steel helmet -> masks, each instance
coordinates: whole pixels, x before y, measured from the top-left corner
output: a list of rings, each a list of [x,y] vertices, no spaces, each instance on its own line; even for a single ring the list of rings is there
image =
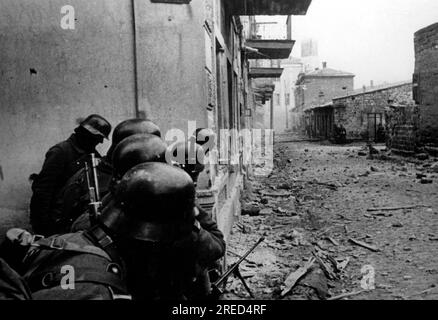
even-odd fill
[[[166,143],[160,138],[151,134],[136,134],[128,137],[121,141],[114,150],[112,156],[113,174],[116,179],[120,178],[130,169],[136,165],[146,162],[165,162],[165,155],[167,147]]]
[[[149,120],[136,118],[130,119],[124,121],[117,125],[113,132],[112,139],[112,143],[115,147],[119,142],[132,135],[145,133],[155,135],[161,138],[161,133],[159,128],[156,124]]]
[[[126,173],[118,185],[114,193],[114,199],[103,209],[99,219],[100,223],[117,235],[128,238],[146,241],[164,241],[178,234],[192,232],[195,219],[195,187],[189,175],[179,168],[162,163],[144,163],[134,167]]]
[[[173,157],[174,164],[178,166],[188,173],[192,177],[196,176],[205,169],[204,161],[205,157],[204,150],[200,145],[192,141],[187,142],[180,142],[173,146],[168,147]]]
[[[96,114],[95,114],[88,116],[86,119],[81,122],[79,126],[82,127],[92,134],[100,136],[107,139],[110,133],[112,128],[110,123],[105,119],[101,116]]]

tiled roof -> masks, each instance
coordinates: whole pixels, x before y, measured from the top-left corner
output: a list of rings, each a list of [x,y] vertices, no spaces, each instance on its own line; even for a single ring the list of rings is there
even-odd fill
[[[353,77],[356,76],[352,73],[347,72],[333,69],[329,68],[324,68],[312,71],[305,74],[306,77]]]
[[[387,83],[370,87],[363,88],[357,89],[353,91],[346,95],[335,97],[333,100],[355,96],[383,90],[405,85],[412,84],[412,81],[400,81],[402,82],[391,83]]]

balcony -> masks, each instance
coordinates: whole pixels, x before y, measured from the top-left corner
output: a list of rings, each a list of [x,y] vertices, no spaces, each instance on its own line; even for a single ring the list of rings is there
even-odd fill
[[[250,68],[249,77],[252,78],[280,78],[282,74],[283,70],[283,68],[276,68],[272,67],[268,68],[256,67],[252,67]]]
[[[289,58],[295,42],[294,40],[277,40],[256,39],[252,40],[246,40],[246,46],[258,50],[258,52],[249,51],[247,54],[247,59],[285,59]]]
[[[305,15],[310,5],[312,0],[224,0],[228,6],[230,14],[235,15],[248,15],[252,16],[257,15]]]

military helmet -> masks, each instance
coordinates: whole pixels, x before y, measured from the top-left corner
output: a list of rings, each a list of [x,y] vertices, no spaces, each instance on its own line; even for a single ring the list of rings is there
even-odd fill
[[[112,128],[110,123],[105,119],[101,116],[96,114],[92,114],[82,121],[79,126],[82,127],[92,134],[100,136],[107,139],[110,133]]]
[[[128,137],[135,134],[140,134],[144,133],[155,135],[161,138],[161,133],[159,128],[156,124],[149,120],[143,119],[136,118],[130,119],[124,121],[117,125],[113,132],[112,139],[112,143],[114,147],[123,140]]]
[[[196,176],[205,169],[204,160],[204,149],[198,144],[193,141],[189,141],[187,142],[180,142],[172,146],[168,147],[173,157],[174,164],[178,166],[188,173],[191,177]]]
[[[114,199],[102,211],[99,220],[103,225],[117,235],[128,238],[146,241],[162,241],[173,237],[177,234],[192,232],[195,219],[195,187],[189,175],[181,169],[162,163],[142,163],[129,170],[124,176],[118,185],[114,193]]]
[[[123,140],[117,145],[112,154],[113,174],[116,179],[121,177],[130,169],[136,165],[146,162],[165,162],[165,156],[167,145],[161,138],[151,134],[136,134],[128,137]]]

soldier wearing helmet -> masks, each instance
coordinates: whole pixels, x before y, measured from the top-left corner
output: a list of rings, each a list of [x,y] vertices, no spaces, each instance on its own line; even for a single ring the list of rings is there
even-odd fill
[[[190,176],[181,169],[162,163],[144,163],[134,167],[126,173],[114,192],[113,205],[111,210],[104,210],[99,220],[111,232],[117,233],[120,248],[129,271],[128,276],[128,285],[134,297],[142,299],[188,299],[192,298],[194,287],[200,271],[224,255],[223,245],[208,231],[204,229],[197,217],[199,213],[195,204],[195,187]],[[139,255],[140,250],[146,253]]]
[[[211,241],[209,233],[204,231],[196,220],[195,199],[195,188],[190,176],[181,169],[162,163],[143,163],[128,171],[114,190],[114,197],[105,203],[93,226],[82,232],[52,236],[48,238],[36,238],[22,230],[14,229],[8,233],[9,242],[19,245],[25,259],[14,259],[20,263],[14,266],[28,285],[32,298],[36,300],[59,299],[105,299],[127,298],[130,294],[134,300],[153,299],[186,299],[196,273],[196,266],[203,266],[219,258],[221,254]],[[66,276],[63,266],[69,266],[74,272],[66,285],[73,283],[73,288],[63,289],[63,280]]]
[[[46,155],[45,160],[40,173],[36,175],[33,181],[32,188],[33,193],[30,204],[30,222],[35,232],[44,235],[50,235],[58,232],[57,225],[59,221],[59,211],[56,207],[55,198],[57,191],[64,186],[68,179],[76,173],[81,167],[81,161],[87,154],[94,153],[99,156],[95,148],[98,144],[102,143],[104,139],[107,139],[111,131],[111,126],[109,122],[99,115],[94,114],[89,116],[79,124],[74,133],[66,140],[50,148]]]
[[[112,161],[113,169],[111,173],[111,177],[107,176],[105,180],[99,179],[99,185],[105,188],[105,194],[100,193],[104,201],[108,200],[105,198],[111,198],[110,192],[127,171],[136,165],[146,162],[165,162],[165,154],[167,146],[162,139],[155,135],[146,133],[144,134],[136,134],[129,136],[121,141],[112,151]],[[86,189],[85,176],[83,175],[82,180],[77,180],[82,186],[82,191],[83,197],[76,196],[71,191],[72,187],[66,194],[64,204],[64,212],[71,212],[70,217],[77,219],[74,223],[70,222],[69,226],[72,226],[72,231],[85,230],[90,224],[90,215],[86,211],[89,200]]]
[[[179,167],[189,174],[196,187],[199,174],[205,169],[205,149],[197,143],[196,144],[195,139],[191,139],[187,142],[180,142],[170,148],[170,153],[172,156],[173,164]],[[199,221],[202,228],[209,233],[211,241],[215,244],[215,248],[221,253],[220,257],[225,254],[225,243],[223,234],[219,229],[216,222],[212,218],[211,214],[204,210],[201,206],[197,204],[195,209],[196,211],[196,219]],[[216,261],[212,261],[212,263],[201,268],[197,268],[197,278],[193,285],[193,296],[199,299],[205,298],[209,295],[211,287],[208,274],[211,273],[217,272],[220,264]],[[205,129],[201,129],[203,132],[206,133]]]
[[[160,138],[161,134],[158,126],[149,120],[135,118],[126,120],[117,125],[114,130],[112,136],[112,144],[106,155],[100,160],[96,169],[97,173],[97,177],[101,200],[109,191],[109,187],[113,177],[113,169],[112,158],[115,148],[121,141],[130,136],[138,134],[147,134],[151,135],[149,145],[150,146],[154,144],[158,145],[157,149],[166,145]],[[61,212],[60,228],[57,232],[61,233],[70,231],[73,221],[85,212],[90,201],[89,196],[89,191],[87,187],[86,170],[82,167],[78,172],[71,177],[59,191],[56,196],[56,204]],[[134,139],[138,144],[142,144],[138,140]]]

